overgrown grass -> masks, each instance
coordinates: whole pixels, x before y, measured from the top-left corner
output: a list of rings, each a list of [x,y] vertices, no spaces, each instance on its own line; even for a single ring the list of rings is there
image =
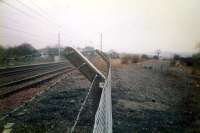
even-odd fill
[[[122,57],[121,60],[121,64],[128,64],[133,63],[137,63],[141,61],[141,58],[137,55],[126,55]]]

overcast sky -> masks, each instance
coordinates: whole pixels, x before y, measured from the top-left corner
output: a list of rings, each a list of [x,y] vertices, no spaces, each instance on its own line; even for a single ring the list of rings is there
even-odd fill
[[[61,46],[68,46],[82,47],[89,45],[99,48],[100,46],[100,33],[103,33],[103,49],[108,50],[113,49],[120,52],[144,53],[154,51],[159,48],[163,51],[180,52],[195,52],[195,46],[200,40],[200,0],[3,0],[7,3],[0,1],[0,44],[6,46],[18,45],[24,42],[28,42],[37,48],[43,48],[47,46],[53,46],[57,44],[57,35],[60,31],[61,37]]]

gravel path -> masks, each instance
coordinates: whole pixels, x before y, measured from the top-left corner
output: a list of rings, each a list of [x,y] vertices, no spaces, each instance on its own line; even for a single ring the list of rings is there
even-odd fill
[[[185,119],[183,114],[184,110],[183,108],[184,100],[187,96],[190,85],[189,80],[179,77],[174,77],[157,72],[147,69],[145,69],[138,65],[131,65],[121,68],[113,68],[112,75],[112,87],[113,117],[113,121],[114,133],[128,133],[132,132],[145,133],[158,132],[171,133],[175,132],[180,133],[184,132],[184,128],[186,127]]]

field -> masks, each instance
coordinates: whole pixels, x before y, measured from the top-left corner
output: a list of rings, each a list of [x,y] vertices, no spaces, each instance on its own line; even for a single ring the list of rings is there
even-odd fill
[[[112,82],[112,94],[113,110],[114,132],[117,133],[125,132],[128,133],[132,132],[147,133],[152,132],[156,133],[158,132],[171,133],[196,132],[200,132],[199,127],[198,118],[199,114],[197,110],[197,106],[199,106],[199,88],[196,87],[193,80],[184,75],[181,76],[180,73],[175,74],[175,72],[171,73],[168,71],[166,72],[152,69],[144,69],[143,63],[137,64],[120,65],[120,60],[115,60],[117,61],[113,61]]]

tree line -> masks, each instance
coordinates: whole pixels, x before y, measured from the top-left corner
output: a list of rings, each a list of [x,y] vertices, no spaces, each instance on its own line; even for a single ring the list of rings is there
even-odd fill
[[[190,57],[181,57],[180,55],[176,54],[174,56],[173,60],[176,61],[180,61],[180,62],[185,64],[185,65],[194,67],[198,69],[200,69],[200,43],[198,43],[196,47],[197,49],[197,53],[194,54]]]
[[[5,48],[2,46],[0,46],[0,64],[4,64],[5,63],[10,59],[14,59],[23,58],[23,57],[25,58],[27,56],[36,55],[40,53],[30,44],[28,43],[24,43],[18,46]]]

